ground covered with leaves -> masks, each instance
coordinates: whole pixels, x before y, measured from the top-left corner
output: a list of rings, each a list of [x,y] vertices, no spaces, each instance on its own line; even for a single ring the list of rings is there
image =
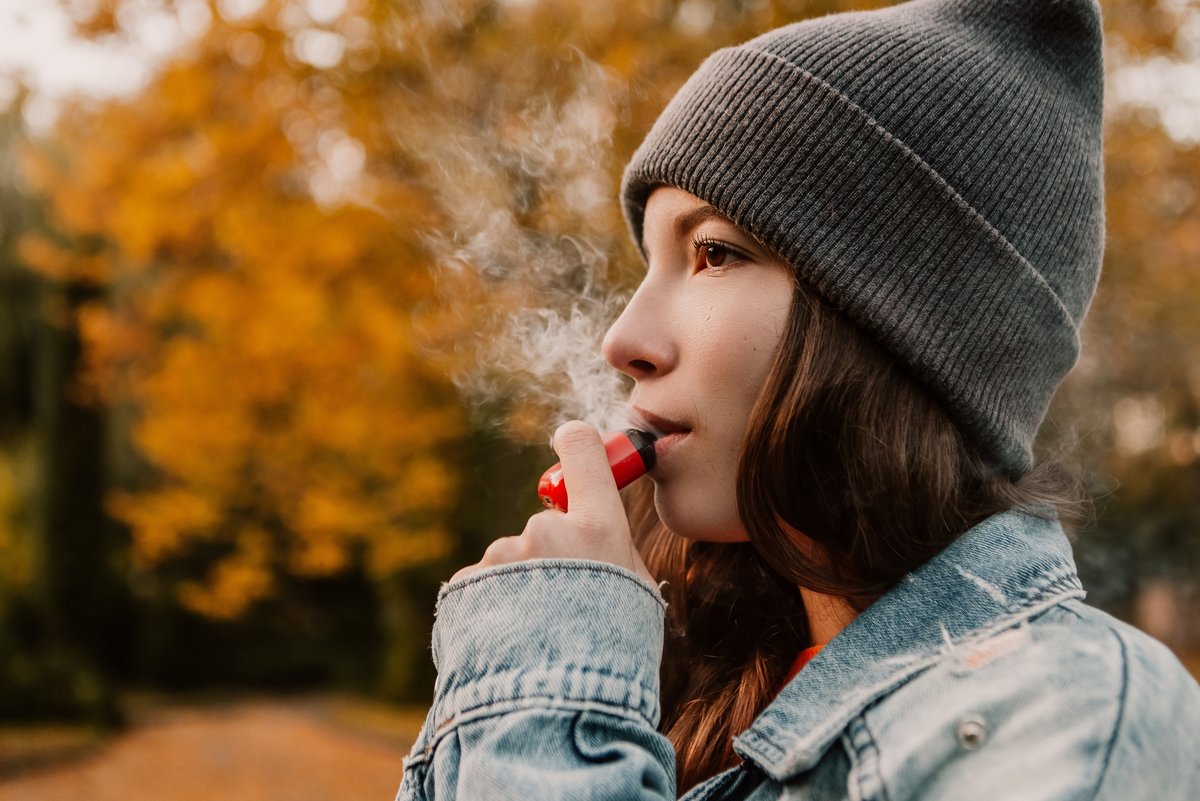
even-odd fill
[[[420,722],[418,711],[408,713],[340,699],[308,698],[296,700],[258,699],[187,705],[153,705],[135,714],[133,724],[120,735],[99,739],[84,732],[66,729],[0,730],[0,751],[8,753],[0,762],[0,801],[129,801],[170,799],[178,801],[224,797],[248,801],[285,798],[294,801],[393,799],[400,782],[402,758]]]

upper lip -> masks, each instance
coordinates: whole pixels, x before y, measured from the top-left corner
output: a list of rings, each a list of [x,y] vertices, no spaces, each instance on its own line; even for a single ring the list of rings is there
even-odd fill
[[[637,406],[631,406],[632,415],[635,423],[644,423],[656,434],[660,437],[675,433],[687,432],[691,430],[690,426],[685,423],[655,414]]]

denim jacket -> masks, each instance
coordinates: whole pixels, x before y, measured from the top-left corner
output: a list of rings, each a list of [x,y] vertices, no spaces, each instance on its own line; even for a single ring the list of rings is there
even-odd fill
[[[983,521],[902,581],[840,632],[732,743],[742,763],[702,783],[683,796],[690,801],[803,799],[1065,801],[1069,799],[1196,801],[1200,798],[1200,687],[1163,644],[1087,604],[1061,525],[1010,510]],[[552,559],[489,568],[441,587],[433,636],[433,657],[438,670],[433,706],[404,766],[399,800],[525,801],[675,798],[674,751],[657,730],[664,603],[658,590],[623,568],[586,560]]]

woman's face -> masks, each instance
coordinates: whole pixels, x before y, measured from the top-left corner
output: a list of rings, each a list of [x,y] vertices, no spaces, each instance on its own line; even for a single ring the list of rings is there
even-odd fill
[[[792,270],[707,203],[676,187],[659,187],[650,195],[645,213],[643,238],[649,266],[641,285],[605,338],[603,349],[608,362],[637,381],[631,397],[634,423],[640,420],[662,435],[657,445],[658,464],[650,474],[655,483],[655,503],[660,518],[675,534],[697,540],[730,541],[747,539],[735,507],[737,461],[749,417],[781,341],[788,316],[794,280]]]

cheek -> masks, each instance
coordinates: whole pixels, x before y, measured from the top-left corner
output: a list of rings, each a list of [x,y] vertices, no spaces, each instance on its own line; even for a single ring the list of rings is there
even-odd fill
[[[689,464],[657,486],[656,501],[662,521],[673,531],[691,539],[711,541],[738,541],[747,538],[736,511],[736,482],[737,460],[751,413],[774,360],[786,326],[792,287],[786,273],[780,271],[781,281],[773,282],[773,276],[754,276],[767,279],[739,285],[714,283],[712,295],[686,306],[688,325],[680,327],[684,363],[691,366],[680,377],[679,389],[687,389],[697,409],[698,433]]]
[[[747,306],[721,315],[713,314],[703,348],[698,357],[704,365],[704,372],[712,382],[712,386],[722,388],[717,397],[747,411],[752,406],[769,372],[781,340],[786,312],[775,308],[759,306]]]

